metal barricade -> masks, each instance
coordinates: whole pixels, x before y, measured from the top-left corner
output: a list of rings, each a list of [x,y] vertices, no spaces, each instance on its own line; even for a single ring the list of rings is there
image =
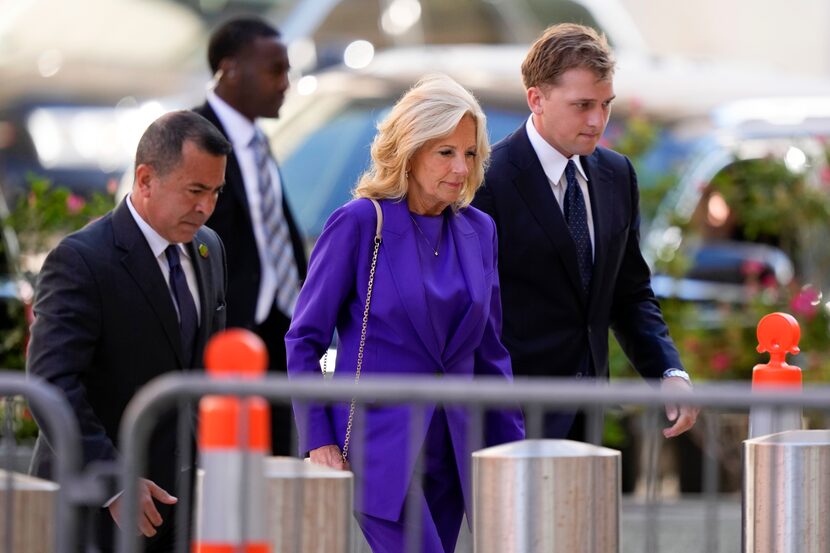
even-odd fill
[[[169,374],[152,382],[138,392],[123,416],[120,437],[125,464],[121,482],[125,491],[125,520],[135,520],[136,477],[145,470],[144,452],[154,424],[165,410],[175,406],[188,410],[196,399],[209,393],[264,397],[273,402],[304,401],[347,402],[354,397],[358,405],[352,444],[355,459],[360,459],[362,427],[360,413],[367,405],[402,404],[421,406],[410,422],[411,430],[423,426],[425,404],[462,405],[470,412],[470,452],[481,448],[485,413],[489,408],[521,406],[525,413],[528,438],[542,438],[543,417],[547,410],[582,409],[588,413],[587,440],[599,445],[604,411],[622,406],[638,406],[645,445],[641,461],[646,476],[644,490],[622,502],[620,551],[654,552],[695,551],[714,553],[738,550],[740,539],[740,493],[718,493],[721,476],[717,453],[728,450],[723,457],[734,457],[746,435],[746,417],[750,407],[780,408],[793,405],[825,414],[830,404],[830,387],[810,388],[801,393],[751,392],[747,385],[721,383],[716,386],[698,386],[692,394],[663,392],[641,382],[589,385],[551,379],[517,380],[512,384],[490,379],[416,378],[363,378],[358,386],[346,381],[290,380],[273,375],[262,381],[225,380],[214,383],[197,374]],[[669,478],[658,479],[663,450],[677,444],[664,439],[659,431],[664,403],[698,404],[705,410],[697,425],[702,436],[703,463],[699,485],[701,494],[665,502],[660,499],[668,494]],[[118,552],[135,553],[137,543],[132,534],[121,533]],[[744,424],[737,432],[727,433],[723,421],[739,416]],[[473,551],[469,532],[463,532],[456,551]],[[407,550],[418,551],[418,535],[409,535]],[[521,522],[528,532],[534,522],[527,517]],[[302,545],[295,545],[292,553],[307,553]],[[405,505],[406,512],[419,516],[411,504]],[[187,526],[187,509],[183,509],[181,524]],[[189,492],[179,492],[180,500],[188,501]],[[187,543],[179,543],[179,552],[188,551]],[[689,457],[687,453],[679,452],[677,458]],[[182,436],[184,445],[193,437]]]
[[[78,424],[63,394],[56,388],[44,382],[27,379],[21,372],[0,372],[0,396],[6,405],[3,428],[0,434],[0,468],[9,467],[19,470],[16,442],[11,424],[12,413],[9,407],[23,397],[38,412],[41,422],[48,426],[47,431],[52,438],[50,445],[55,453],[55,477],[57,484],[25,476],[11,469],[0,472],[0,553],[41,552],[69,553],[77,550],[79,533],[79,503],[84,501],[84,486],[80,471],[81,445]]]

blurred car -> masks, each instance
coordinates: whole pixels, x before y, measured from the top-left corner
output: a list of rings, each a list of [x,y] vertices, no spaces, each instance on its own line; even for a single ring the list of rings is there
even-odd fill
[[[754,279],[762,285],[788,285],[797,277],[799,285],[810,284],[819,291],[830,286],[830,243],[826,238],[826,213],[815,211],[830,207],[830,177],[828,141],[830,134],[830,96],[752,99],[726,104],[712,113],[710,130],[696,141],[681,172],[677,185],[664,199],[644,236],[644,250],[652,266],[665,267],[681,255],[692,262],[681,279],[657,272],[652,282],[659,296],[738,304],[749,302],[759,290],[746,286],[747,280]],[[746,204],[753,204],[758,214],[741,213]],[[803,183],[800,194],[793,192],[792,183]],[[726,178],[726,184],[740,189],[731,193],[721,184]],[[730,181],[736,173],[746,177],[736,182]],[[786,205],[788,210],[782,213],[779,205]]]
[[[627,10],[619,0],[606,0],[601,3],[589,0],[512,0],[508,2],[489,0],[456,0],[452,2],[441,0],[294,0],[281,3],[273,10],[273,15],[288,44],[293,66],[304,72],[343,63],[357,68],[369,60],[358,53],[406,46],[444,44],[493,44],[530,43],[550,24],[567,21],[579,22],[604,32],[614,48],[620,50],[645,52],[645,42]]]
[[[9,206],[14,206],[22,192],[28,190],[31,178],[44,177],[55,186],[63,186],[86,198],[95,193],[113,192],[124,169],[131,162],[140,133],[152,119],[163,112],[163,108],[157,104],[111,106],[94,104],[28,100],[10,105],[0,111],[0,188]]]
[[[159,107],[142,99],[179,94],[187,89],[198,93],[208,78],[202,52],[207,32],[201,20],[188,8],[168,2],[114,2],[107,0],[68,2],[49,0],[37,2],[0,2],[0,178],[0,186],[13,209],[16,197],[27,188],[30,175],[42,176],[83,196],[106,190],[132,158],[137,140],[149,121],[163,112]]]

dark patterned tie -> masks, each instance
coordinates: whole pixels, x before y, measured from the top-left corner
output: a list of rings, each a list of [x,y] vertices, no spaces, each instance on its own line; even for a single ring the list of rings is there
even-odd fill
[[[293,313],[299,290],[299,279],[288,227],[281,204],[277,199],[271,179],[271,173],[267,163],[271,157],[270,149],[264,135],[257,129],[251,143],[254,153],[257,167],[258,185],[260,196],[260,207],[266,247],[270,257],[269,261],[275,269],[277,285],[276,303],[281,312],[290,317]]]
[[[583,194],[576,178],[576,167],[574,161],[568,160],[565,170],[567,185],[563,206],[564,215],[576,247],[579,272],[581,277],[583,287],[585,292],[589,292],[593,264],[591,243],[587,219],[587,213]]]
[[[166,255],[170,272],[170,286],[178,308],[183,357],[185,368],[191,368],[193,353],[198,326],[198,318],[194,300],[187,283],[186,277],[181,265],[177,245],[171,244],[166,250]]]

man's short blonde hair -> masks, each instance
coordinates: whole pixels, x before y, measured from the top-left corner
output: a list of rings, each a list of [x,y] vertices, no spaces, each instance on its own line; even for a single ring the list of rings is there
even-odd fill
[[[455,210],[468,206],[482,182],[490,151],[486,127],[486,118],[474,96],[458,83],[446,75],[437,74],[424,77],[400,98],[389,114],[378,126],[378,131],[371,147],[371,166],[361,177],[353,193],[354,198],[395,199],[399,200],[406,197],[408,190],[407,170],[411,159],[422,146],[429,141],[450,135],[465,115],[471,116],[476,125],[476,153],[475,164],[467,177],[459,199],[451,206]]]
[[[526,89],[548,85],[557,85],[562,74],[572,68],[584,68],[593,71],[600,80],[610,79],[614,74],[615,62],[606,38],[591,27],[569,23],[549,26],[531,47],[524,60],[521,67],[523,82]]]

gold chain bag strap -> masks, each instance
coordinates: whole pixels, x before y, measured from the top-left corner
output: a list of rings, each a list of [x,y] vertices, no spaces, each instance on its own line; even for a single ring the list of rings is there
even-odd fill
[[[377,216],[377,221],[373,253],[369,275],[365,305],[362,322],[362,326],[358,351],[355,378],[355,385],[359,382],[364,354],[365,343],[370,306],[379,248],[382,241],[383,214],[379,202],[374,199],[370,199],[375,208]],[[344,463],[347,462],[352,428],[355,409],[355,398],[351,399],[343,449],[341,455]],[[324,377],[327,375],[326,354],[323,358],[322,371]]]

